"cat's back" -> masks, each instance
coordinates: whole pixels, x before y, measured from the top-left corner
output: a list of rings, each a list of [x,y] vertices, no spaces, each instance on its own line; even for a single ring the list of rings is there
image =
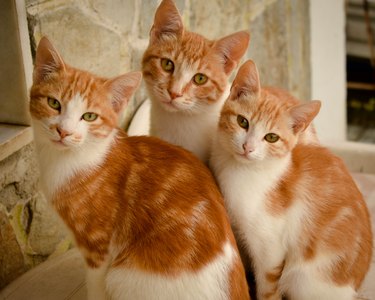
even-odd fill
[[[119,196],[122,197],[116,229],[116,238],[119,244],[128,244],[129,246],[117,256],[113,264],[115,268],[123,268],[123,276],[130,276],[134,279],[132,285],[128,287],[130,296],[134,292],[149,297],[152,289],[160,293],[162,286],[169,287],[174,291],[175,298],[187,299],[189,292],[192,299],[227,299],[226,293],[231,294],[230,299],[246,299],[248,295],[244,272],[221,195],[209,170],[194,155],[180,147],[172,145],[153,137],[122,137],[118,138],[115,153],[111,154],[113,164],[118,164],[119,169],[125,170],[121,182],[122,189]],[[137,284],[150,286],[141,290],[136,289]],[[167,280],[164,276],[175,276],[176,280]],[[206,287],[200,286],[203,282],[208,282]],[[154,280],[156,273],[160,279]]]
[[[305,259],[313,259],[320,248],[326,251],[331,251],[346,258],[346,264],[337,264],[332,272],[332,276],[336,282],[342,283],[352,282],[357,290],[368,269],[372,254],[372,236],[370,218],[366,204],[362,195],[351,176],[343,161],[332,153],[326,148],[316,145],[306,145],[300,144],[293,149],[292,161],[293,167],[284,180],[281,188],[287,189],[290,196],[295,192],[296,200],[304,199],[306,206],[305,227],[301,234],[306,237],[301,245]],[[358,246],[354,247],[353,242]]]

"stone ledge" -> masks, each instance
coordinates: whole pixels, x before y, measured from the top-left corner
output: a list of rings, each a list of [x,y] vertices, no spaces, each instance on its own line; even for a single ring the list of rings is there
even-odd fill
[[[327,147],[335,154],[343,159],[346,165],[351,172],[366,173],[375,174],[375,145],[355,142],[344,141],[346,142],[332,143],[321,143]]]
[[[32,130],[30,126],[11,125],[7,124],[0,124],[0,161],[1,161],[10,155],[19,150],[26,145],[32,142],[33,136]]]

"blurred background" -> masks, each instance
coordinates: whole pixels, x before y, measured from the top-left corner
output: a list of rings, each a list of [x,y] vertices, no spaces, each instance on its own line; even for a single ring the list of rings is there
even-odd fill
[[[47,259],[57,257],[72,247],[71,242],[64,230],[47,205],[38,188],[38,178],[28,112],[28,91],[31,84],[32,64],[37,44],[42,36],[47,35],[68,64],[105,76],[113,76],[133,70],[140,70],[142,55],[148,43],[148,35],[159,0],[0,0],[0,223],[0,289],[24,273]],[[322,143],[344,158],[351,171],[375,175],[375,0],[175,0],[176,4],[183,18],[184,24],[188,30],[197,32],[213,40],[239,30],[249,30],[251,35],[250,46],[244,60],[250,58],[255,61],[259,69],[262,84],[283,87],[302,100],[320,99],[324,105],[315,122]],[[129,104],[121,124],[126,130],[135,113],[146,98],[143,86]]]

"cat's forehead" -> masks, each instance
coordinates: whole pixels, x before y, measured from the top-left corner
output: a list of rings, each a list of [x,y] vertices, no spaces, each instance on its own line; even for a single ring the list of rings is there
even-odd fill
[[[202,36],[198,34],[189,32],[185,32],[181,38],[177,39],[172,39],[167,42],[160,45],[158,51],[160,56],[166,55],[173,59],[177,62],[180,63],[184,62],[189,64],[193,64],[206,58],[210,53],[211,48],[213,43]]]
[[[95,76],[86,72],[78,70],[72,69],[66,72],[62,77],[60,82],[59,89],[61,100],[66,101],[70,101],[73,99],[81,99],[81,101],[89,103],[98,102],[102,101],[103,93],[103,89],[104,79]]]
[[[265,92],[261,92],[260,96],[257,98],[246,96],[241,97],[243,98],[232,100],[228,100],[227,103],[233,110],[237,114],[243,115],[244,117],[248,118],[249,122],[256,124],[257,123],[261,123],[265,124],[269,127],[273,127],[282,124],[286,119],[288,106],[284,102],[278,99],[271,94]]]

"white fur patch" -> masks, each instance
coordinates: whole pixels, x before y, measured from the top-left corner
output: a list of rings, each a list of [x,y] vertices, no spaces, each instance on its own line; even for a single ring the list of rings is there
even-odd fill
[[[164,276],[159,274],[146,273],[139,270],[119,268],[110,269],[107,278],[107,291],[113,300],[127,299],[138,300],[169,300],[201,300],[220,300],[229,299],[229,289],[228,276],[234,261],[236,253],[228,242],[224,245],[222,254],[220,255],[205,267],[196,272],[185,272],[173,277]]]
[[[207,162],[208,160],[212,142],[212,138],[215,133],[221,108],[223,103],[229,92],[229,87],[220,100],[215,103],[211,104],[206,113],[188,115],[180,112],[169,113],[159,105],[153,104],[151,106],[151,129],[150,134],[160,138],[173,144],[178,145],[194,153],[202,162]]]
[[[79,171],[84,171],[89,172],[102,163],[107,153],[116,134],[116,128],[105,138],[97,138],[88,134],[88,126],[85,121],[81,120],[82,113],[87,112],[86,101],[79,95],[75,95],[66,107],[62,107],[61,113],[57,116],[40,120],[32,120],[38,161],[41,173],[41,183],[42,189],[47,199],[51,200],[56,190]],[[49,127],[57,124],[69,132],[76,133],[82,136],[82,140],[78,142],[71,140],[66,140],[66,146],[56,145],[53,141],[59,139],[57,131]]]

